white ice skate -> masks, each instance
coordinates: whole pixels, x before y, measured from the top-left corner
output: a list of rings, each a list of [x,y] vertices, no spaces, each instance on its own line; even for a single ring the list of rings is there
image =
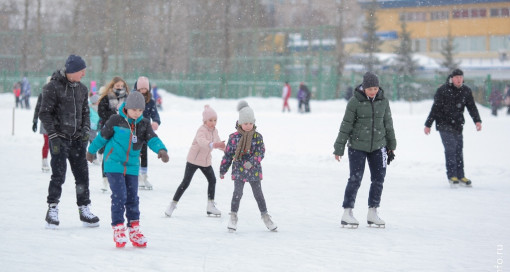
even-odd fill
[[[165,215],[168,217],[172,217],[171,216],[173,212],[176,208],[177,202],[172,200],[170,204],[165,211]]]
[[[103,177],[103,187],[101,189],[103,193],[107,193],[109,190],[109,183],[107,177]]]
[[[358,228],[359,224],[359,223],[353,215],[352,208],[345,208],[344,211],[341,221],[342,228],[346,226],[352,228]]]
[[[230,217],[228,225],[228,229],[231,233],[236,231],[237,227],[237,223],[238,219],[237,214],[236,212],[231,212],[230,215]]]
[[[47,158],[43,158],[42,161],[42,172],[46,173],[50,171],[50,167],[49,167]]]
[[[369,225],[369,227],[373,227],[371,226],[374,225],[379,228],[385,228],[385,221],[381,219],[378,215],[377,208],[369,208],[367,216],[367,222]]]
[[[216,208],[214,200],[209,199],[208,201],[207,210],[207,214],[208,216],[212,216],[221,217],[221,211]]]
[[[140,174],[139,177],[139,181],[138,179],[139,185],[139,189],[144,190],[151,190],[153,189],[152,184],[148,181],[148,177],[147,174]]]
[[[271,219],[271,217],[267,212],[262,214],[261,218],[263,221],[266,227],[271,231],[277,232],[277,226]]]

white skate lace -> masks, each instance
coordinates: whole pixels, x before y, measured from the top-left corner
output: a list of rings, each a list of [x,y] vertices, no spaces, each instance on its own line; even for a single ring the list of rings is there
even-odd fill
[[[90,212],[90,211],[88,206],[81,206],[80,208],[81,214],[85,217],[91,219],[89,218],[93,218],[96,216],[94,215]]]
[[[114,227],[114,237],[115,241],[120,242],[127,242],[127,239],[124,232],[125,230],[123,226],[118,226]]]
[[[54,207],[50,207],[49,210],[48,214],[51,219],[55,221],[58,221],[58,207],[56,206]]]
[[[146,238],[145,237],[140,231],[138,226],[134,226],[136,227],[130,227],[129,235],[131,240],[134,241],[138,243],[142,243],[146,242]]]

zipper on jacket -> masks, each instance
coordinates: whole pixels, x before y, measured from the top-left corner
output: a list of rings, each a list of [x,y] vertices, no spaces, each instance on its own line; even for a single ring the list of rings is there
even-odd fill
[[[371,137],[371,141],[370,152],[372,152],[374,139],[374,135],[375,121],[375,113],[374,106],[375,98],[374,96],[373,100],[368,99],[371,103],[372,113],[372,122]]]
[[[132,139],[133,136],[131,128],[135,125],[133,124],[130,125],[128,120],[126,120],[128,123],[128,127],[130,130],[129,143],[128,148],[126,154],[126,159],[124,163],[123,162],[124,170],[123,175],[126,175],[127,170],[127,166],[126,166],[129,160],[129,154],[131,149]]]

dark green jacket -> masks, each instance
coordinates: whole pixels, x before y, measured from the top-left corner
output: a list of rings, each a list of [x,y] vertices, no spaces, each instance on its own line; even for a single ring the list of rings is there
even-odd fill
[[[388,99],[384,97],[384,91],[380,88],[374,100],[369,100],[359,86],[355,90],[354,95],[348,102],[343,120],[341,124],[338,136],[334,144],[334,155],[344,156],[345,146],[347,142],[349,147],[360,151],[371,152],[386,146],[389,150],[396,150],[396,141],[390,107]]]

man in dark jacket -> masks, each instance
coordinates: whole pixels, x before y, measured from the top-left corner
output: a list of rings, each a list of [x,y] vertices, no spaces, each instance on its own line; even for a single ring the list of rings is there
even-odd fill
[[[99,226],[99,218],[90,212],[89,183],[88,165],[86,159],[86,147],[89,136],[90,124],[88,101],[88,88],[79,81],[85,75],[86,63],[80,56],[70,55],[67,60],[64,69],[56,71],[52,76],[50,82],[43,87],[43,97],[39,117],[48,134],[50,145],[52,174],[49,186],[47,201],[49,205],[46,218],[48,228],[55,228],[59,225],[58,214],[58,205],[65,179],[68,159],[75,179],[77,203],[79,210],[80,219],[85,226],[94,227]]]
[[[434,102],[429,115],[425,123],[424,131],[426,135],[430,134],[432,123],[436,121],[436,128],[439,132],[445,149],[445,156],[448,181],[453,188],[460,184],[466,186],[471,187],[471,180],[467,179],[464,174],[463,147],[463,137],[462,133],[464,124],[464,110],[466,107],[475,124],[477,131],[482,130],[481,120],[470,88],[463,84],[463,71],[455,68],[449,76],[446,83],[439,87],[434,97]]]

